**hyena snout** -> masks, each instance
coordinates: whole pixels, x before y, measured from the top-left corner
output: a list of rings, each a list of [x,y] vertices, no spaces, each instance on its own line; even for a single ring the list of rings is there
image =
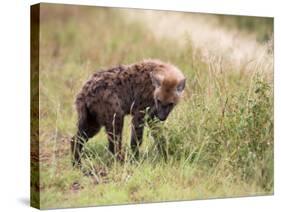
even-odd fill
[[[159,120],[161,121],[165,121],[172,110],[174,106],[174,104],[173,103],[163,104],[159,101],[157,103],[157,111],[156,115]]]

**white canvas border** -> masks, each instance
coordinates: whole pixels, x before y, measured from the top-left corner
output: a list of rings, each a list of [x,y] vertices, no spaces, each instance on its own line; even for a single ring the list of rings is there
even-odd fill
[[[38,1],[29,1],[10,1],[2,2],[1,7],[0,19],[1,33],[1,78],[0,88],[1,94],[1,107],[0,112],[1,116],[1,146],[0,150],[1,164],[1,184],[0,195],[1,203],[0,207],[2,211],[10,210],[15,211],[26,211],[35,210],[28,207],[29,195],[29,110],[30,105],[29,86],[29,26],[29,8],[31,4],[38,3]],[[275,28],[275,192],[274,196],[235,198],[215,200],[208,200],[177,202],[161,203],[137,205],[117,206],[102,207],[79,209],[69,209],[72,211],[109,211],[113,210],[122,211],[142,211],[146,210],[165,211],[171,211],[175,210],[180,211],[237,211],[241,210],[246,211],[276,211],[281,201],[280,176],[280,137],[280,89],[281,84],[280,71],[280,37],[280,5],[278,1],[270,0],[255,1],[249,0],[194,0],[186,1],[180,0],[154,1],[142,0],[138,1],[122,0],[117,1],[111,0],[63,0],[59,1],[51,0],[47,2],[60,3],[77,4],[139,8],[159,9],[180,11],[199,12],[245,15],[264,16],[274,16]]]

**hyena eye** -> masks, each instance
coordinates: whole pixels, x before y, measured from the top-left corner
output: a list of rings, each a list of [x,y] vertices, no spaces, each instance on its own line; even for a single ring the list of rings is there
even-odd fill
[[[170,109],[173,108],[174,104],[175,103],[169,103],[167,104],[163,107],[168,108]]]
[[[174,103],[170,103],[166,106],[171,107],[175,106],[174,105]]]
[[[174,105],[174,103],[170,102],[172,103],[164,103],[158,99],[157,100],[157,105],[158,105],[164,108],[172,108]]]
[[[158,99],[157,100],[157,104],[160,105],[161,105],[162,102]]]

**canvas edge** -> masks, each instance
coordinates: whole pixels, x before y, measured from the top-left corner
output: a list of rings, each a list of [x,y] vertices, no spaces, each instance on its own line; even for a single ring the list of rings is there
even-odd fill
[[[35,208],[40,209],[40,177],[39,154],[39,47],[40,25],[40,4],[30,5],[30,88],[31,86],[30,93],[31,99],[30,106],[31,104],[30,111],[30,136],[31,134],[30,143],[30,150],[31,148],[30,155],[30,206]]]

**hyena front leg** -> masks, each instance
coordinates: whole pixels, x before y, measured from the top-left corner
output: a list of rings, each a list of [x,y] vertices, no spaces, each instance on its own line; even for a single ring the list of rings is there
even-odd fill
[[[134,115],[133,116],[132,120],[131,135],[131,147],[133,154],[136,160],[137,159],[139,158],[139,147],[142,143],[143,136],[144,122],[144,114],[140,112]]]
[[[148,120],[148,125],[150,129],[151,133],[151,134],[153,138],[156,143],[157,148],[159,152],[164,158],[165,161],[167,161],[168,155],[167,142],[165,137],[164,136],[163,128],[161,123],[159,121],[152,118]]]
[[[122,153],[122,133],[124,117],[123,115],[115,114],[114,114],[112,120],[107,122],[105,126],[107,135],[108,136],[109,146],[109,150],[117,159],[118,160],[122,162],[124,161],[124,156]]]

